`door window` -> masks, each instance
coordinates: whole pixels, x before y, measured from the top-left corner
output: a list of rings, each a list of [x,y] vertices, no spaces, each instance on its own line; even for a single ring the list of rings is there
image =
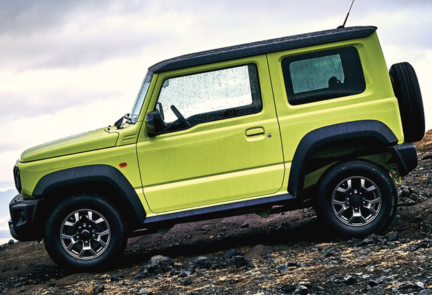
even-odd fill
[[[254,64],[242,66],[172,78],[167,79],[163,82],[158,101],[154,109],[159,112],[165,123],[163,133],[189,128],[193,126],[201,123],[261,112],[262,107],[257,68]]]

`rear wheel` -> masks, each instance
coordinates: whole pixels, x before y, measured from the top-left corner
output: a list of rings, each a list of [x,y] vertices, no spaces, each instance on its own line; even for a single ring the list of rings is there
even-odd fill
[[[115,258],[122,254],[126,246],[127,241],[126,236],[126,228],[121,215],[113,205],[108,201],[96,195],[85,195],[81,195],[72,197],[60,203],[53,211],[47,221],[44,238],[45,246],[51,258],[60,266],[65,267],[79,269],[88,269],[97,268],[113,262]]]
[[[324,174],[319,184],[318,190],[317,211],[318,216],[322,219],[328,229],[340,236],[361,238],[370,234],[382,231],[389,225],[395,215],[397,204],[396,191],[394,183],[386,171],[373,163],[361,160],[354,160],[337,164]]]

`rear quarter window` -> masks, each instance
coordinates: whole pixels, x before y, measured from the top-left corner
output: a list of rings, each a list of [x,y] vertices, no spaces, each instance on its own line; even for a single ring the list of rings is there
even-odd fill
[[[366,87],[363,70],[357,49],[353,47],[336,49],[301,55],[287,57],[282,60],[282,68],[288,101],[292,105],[297,105],[336,98],[358,94],[364,92]]]

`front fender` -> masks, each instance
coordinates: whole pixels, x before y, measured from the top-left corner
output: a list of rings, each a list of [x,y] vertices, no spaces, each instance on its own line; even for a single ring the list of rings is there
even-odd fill
[[[119,194],[125,207],[134,215],[135,222],[142,224],[146,218],[146,214],[142,204],[135,190],[125,176],[120,171],[113,167],[108,165],[89,165],[57,171],[43,176],[38,182],[33,191],[32,195],[36,197],[48,194],[55,189],[64,186],[96,181],[108,183],[114,187]]]

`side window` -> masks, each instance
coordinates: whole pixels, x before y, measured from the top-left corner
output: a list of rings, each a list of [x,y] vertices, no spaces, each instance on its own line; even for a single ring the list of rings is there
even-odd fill
[[[337,49],[302,55],[287,57],[282,60],[282,68],[288,100],[291,105],[297,105],[347,96],[352,95],[359,94],[365,91],[366,85],[359,55],[356,48],[352,47]]]
[[[188,128],[201,123],[256,113],[260,112],[262,107],[258,76],[256,65],[246,65],[242,66],[166,79],[163,83],[155,109],[160,113],[164,120],[165,125],[163,133]]]

